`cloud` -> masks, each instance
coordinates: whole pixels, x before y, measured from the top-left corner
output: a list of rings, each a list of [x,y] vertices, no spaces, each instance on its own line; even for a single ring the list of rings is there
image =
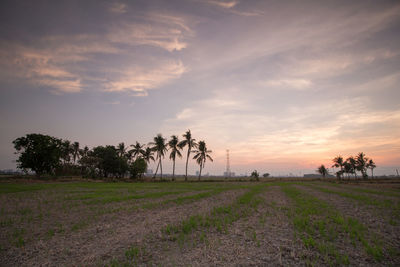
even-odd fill
[[[137,46],[153,47],[161,48],[170,52],[179,51],[187,47],[187,43],[183,41],[185,37],[193,35],[193,31],[186,25],[185,20],[179,17],[161,14],[149,14],[146,18],[146,22],[128,23],[121,23],[117,25],[105,26],[104,33],[92,34],[61,35],[44,36],[31,41],[31,45],[8,41],[0,42],[0,53],[2,60],[1,64],[4,71],[3,76],[7,79],[22,79],[33,85],[44,86],[48,87],[51,92],[60,94],[65,93],[76,93],[81,91],[91,83],[96,82],[96,86],[101,90],[105,88],[109,91],[129,91],[131,96],[147,96],[147,89],[152,89],[165,84],[169,81],[180,77],[187,69],[180,60],[175,60],[173,55],[163,55],[160,51],[156,51],[157,63],[148,63],[144,64]],[[109,55],[113,56],[111,62],[101,62],[101,58]],[[118,65],[111,70],[107,65],[118,61]],[[165,64],[166,61],[173,62]]]
[[[131,23],[113,26],[107,35],[108,40],[114,43],[120,43],[137,46],[138,45],[147,45],[162,48],[170,52],[179,51],[187,47],[187,42],[185,42],[186,36],[190,36],[194,33],[181,17],[159,14],[150,14],[146,17],[147,23]]]
[[[236,1],[218,1],[210,0],[208,1],[207,2],[207,3],[218,6],[223,8],[227,8],[229,9],[234,7],[240,2]]]
[[[114,13],[120,13],[118,14],[126,13],[127,11],[127,5],[123,3],[119,3],[118,2],[111,4],[111,5],[109,10]]]
[[[160,87],[164,85],[172,80],[177,79],[187,70],[181,61],[177,62],[170,62],[165,64],[158,68],[152,68],[151,70],[147,70],[136,68],[125,70],[120,74],[120,78],[114,81],[110,81],[107,86],[107,91],[114,92],[128,91],[135,92],[135,96],[147,96],[147,90],[156,88]]]
[[[309,88],[312,86],[312,82],[310,80],[304,79],[281,79],[279,80],[270,80],[261,83],[263,86],[275,88],[290,89],[300,90],[304,90]]]

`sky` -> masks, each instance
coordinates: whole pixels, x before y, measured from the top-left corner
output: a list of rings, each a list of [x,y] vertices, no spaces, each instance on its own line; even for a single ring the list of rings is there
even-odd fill
[[[226,148],[230,151],[231,170],[238,174],[250,174],[253,169],[277,175],[313,173],[321,163],[331,167],[334,156],[341,155],[345,158],[363,152],[377,163],[376,174],[393,174],[400,165],[400,1],[224,1],[220,0],[150,1],[39,1],[2,0],[0,6],[0,169],[15,169],[16,163],[12,140],[30,133],[40,133],[79,142],[89,146],[146,143],[159,133],[168,138],[174,134],[181,137],[189,128],[197,141],[204,140],[215,162],[206,162],[204,173],[221,175],[226,169]],[[184,174],[185,159],[177,161],[176,173]],[[164,172],[172,172],[172,161],[164,160]],[[191,160],[188,172],[194,174],[199,167]]]

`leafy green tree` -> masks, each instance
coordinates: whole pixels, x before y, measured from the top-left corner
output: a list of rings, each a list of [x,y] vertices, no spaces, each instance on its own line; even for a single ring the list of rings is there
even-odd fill
[[[334,167],[339,168],[341,169],[337,172],[337,176],[340,180],[341,179],[344,172],[343,167],[344,169],[344,161],[342,156],[338,156],[333,159],[334,165],[333,163],[332,168]]]
[[[368,161],[367,168],[371,169],[371,175],[372,179],[374,177],[373,173],[373,169],[377,167],[376,166],[375,162],[371,159]]]
[[[198,144],[198,150],[193,151],[195,154],[196,155],[192,158],[196,160],[196,162],[199,164],[200,168],[198,179],[200,181],[201,174],[205,164],[207,158],[212,162],[213,160],[209,154],[213,152],[211,150],[207,150],[206,144],[204,141],[200,141]]]
[[[188,147],[187,154],[186,164],[185,181],[187,181],[188,162],[190,154],[190,153],[192,150],[192,149],[197,147],[197,143],[196,143],[195,139],[192,138],[191,131],[189,130],[183,135],[184,139],[179,144],[179,146],[181,149],[186,146]]]
[[[141,157],[138,157],[134,162],[133,161],[129,167],[129,171],[132,179],[138,179],[142,178],[142,175],[146,172],[147,168],[147,164],[145,160]]]
[[[100,146],[93,148],[93,156],[99,159],[97,168],[101,171],[103,176],[107,178],[108,177],[117,175],[117,176],[121,177],[128,171],[128,166],[127,159],[119,156],[117,150],[114,146]]]
[[[63,153],[62,144],[62,140],[57,138],[46,135],[38,134],[28,134],[24,137],[17,138],[13,141],[14,147],[19,155],[19,157],[17,160],[18,168],[25,170],[29,169],[35,172],[38,177],[44,174],[53,174],[55,170],[60,164],[60,159]]]
[[[265,178],[267,178],[271,175],[268,173],[264,173],[263,176]]]
[[[322,165],[318,167],[317,172],[321,174],[323,177],[324,179],[328,173],[329,175],[328,169],[323,165]]]
[[[357,170],[359,170],[362,174],[363,178],[366,179],[368,178],[367,171],[367,167],[369,159],[370,158],[367,158],[363,152],[361,152],[357,155],[356,160],[356,166]]]
[[[162,159],[165,155],[165,153],[167,150],[166,139],[161,136],[163,135],[159,134],[153,139],[155,141],[150,143],[151,147],[152,145],[152,150],[156,152],[157,156],[157,160],[159,161],[156,171],[153,178],[155,178],[158,171],[159,166],[160,168],[161,178],[162,180]]]
[[[173,174],[172,181],[176,180],[175,179],[175,167],[176,157],[177,155],[180,159],[182,156],[182,155],[180,151],[182,149],[178,146],[179,142],[178,138],[176,135],[172,135],[170,141],[169,139],[168,145],[171,150],[170,151],[170,159],[172,159],[173,163]]]

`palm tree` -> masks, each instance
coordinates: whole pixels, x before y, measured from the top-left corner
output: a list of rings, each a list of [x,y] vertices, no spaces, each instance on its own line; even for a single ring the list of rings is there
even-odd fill
[[[324,165],[320,165],[322,166],[318,167],[317,172],[321,174],[323,177],[324,179],[326,175],[329,174],[328,170]]]
[[[79,150],[80,152],[79,145],[80,145],[79,142],[74,142],[72,146],[73,154],[73,159],[75,165],[76,162],[77,157],[79,160]]]
[[[186,164],[185,181],[187,181],[188,159],[189,160],[190,153],[192,149],[197,147],[197,143],[195,141],[192,137],[190,129],[182,136],[185,138],[185,139],[180,142],[178,144],[181,149],[186,146],[188,146]]]
[[[130,146],[134,148],[131,151],[130,149],[131,155],[135,158],[136,158],[142,154],[144,153],[143,147],[145,146],[143,145],[142,145],[138,142],[136,140],[136,144],[134,145],[132,145]]]
[[[371,174],[372,178],[374,177],[373,174],[373,169],[377,167],[376,166],[375,161],[374,163],[372,159],[371,159],[368,161],[367,168],[371,169]]]
[[[354,178],[357,179],[357,172],[356,174],[357,168],[357,163],[356,159],[352,156],[351,156],[345,160],[347,161],[345,162],[348,162],[351,168],[350,174],[351,173],[355,174],[354,175]]]
[[[118,154],[121,158],[126,155],[126,148],[124,142],[122,142],[118,144],[117,151]]]
[[[161,180],[162,178],[162,158],[163,158],[166,151],[167,151],[167,147],[165,142],[166,140],[167,139],[163,138],[161,134],[159,134],[155,137],[154,138],[154,142],[153,142],[148,145],[152,145],[152,150],[156,152],[157,154],[157,158],[159,161],[156,171],[153,178],[155,178],[158,171],[159,166],[160,167],[161,175]]]
[[[202,170],[203,169],[207,158],[212,162],[213,160],[209,154],[213,152],[211,150],[207,150],[206,145],[204,141],[200,141],[198,144],[198,150],[192,151],[197,154],[192,158],[195,159],[198,164],[199,164],[200,168],[198,180],[200,181],[201,174]]]
[[[356,158],[357,168],[360,172],[361,171],[363,178],[366,179],[368,178],[367,172],[367,168],[368,160],[369,160],[362,151],[357,156]]]
[[[173,161],[173,174],[172,181],[176,180],[175,179],[175,164],[176,156],[180,157],[181,159],[182,155],[180,151],[178,150],[182,149],[178,146],[179,142],[178,138],[176,135],[172,135],[170,141],[168,142],[168,146],[171,148],[170,159],[174,160]]]
[[[337,172],[339,179],[340,179],[343,174],[344,161],[342,156],[338,155],[340,156],[335,157],[333,160],[334,164],[332,165],[332,169],[333,167],[340,168],[340,170],[341,171]]]
[[[153,162],[154,160],[155,162],[155,159],[153,155],[153,151],[150,147],[146,147],[146,148],[147,149],[143,150],[142,155],[143,159],[145,160],[148,165],[152,159]]]
[[[352,173],[353,173],[351,164],[346,160],[343,165],[344,167],[343,172],[348,174],[347,175],[348,181],[350,178],[349,174]]]

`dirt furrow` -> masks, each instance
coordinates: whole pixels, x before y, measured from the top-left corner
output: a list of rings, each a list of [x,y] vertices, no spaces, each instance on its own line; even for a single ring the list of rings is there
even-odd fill
[[[367,227],[369,233],[374,233],[386,243],[382,245],[391,247],[398,251],[400,247],[400,226],[388,224],[385,218],[389,216],[380,216],[377,212],[377,208],[373,206],[362,205],[355,200],[339,196],[339,195],[322,192],[313,187],[296,185],[294,186],[298,188],[309,194],[310,194],[319,199],[328,203],[345,216],[357,219],[360,222]],[[393,263],[400,264],[400,259],[395,258]],[[381,209],[379,213],[389,212],[391,210]]]
[[[92,224],[88,227],[76,232],[59,236],[55,236],[49,240],[40,240],[34,241],[26,245],[23,249],[13,248],[7,251],[3,254],[2,264],[9,266],[21,266],[44,265],[55,266],[66,265],[70,266],[79,265],[98,265],[102,262],[107,262],[116,255],[123,255],[123,252],[133,243],[140,243],[147,235],[157,233],[168,224],[172,224],[194,214],[209,212],[213,207],[226,204],[232,202],[241,192],[241,190],[224,192],[215,196],[191,203],[180,205],[171,204],[166,207],[162,207],[152,210],[135,210],[131,212],[124,212],[116,214],[111,220],[105,219],[107,217],[101,217],[97,222]]]
[[[220,265],[225,266],[250,265],[297,265],[300,260],[301,252],[301,243],[293,241],[294,234],[293,228],[285,214],[285,210],[289,202],[284,194],[280,191],[279,187],[274,186],[260,195],[265,201],[255,210],[251,209],[250,216],[238,220],[228,227],[227,232],[219,232],[212,228],[200,230],[192,236],[192,240],[186,241],[185,246],[180,246],[175,242],[168,245],[169,249],[163,252],[153,253],[152,263],[173,266],[211,266]],[[202,241],[202,235],[205,235]]]

